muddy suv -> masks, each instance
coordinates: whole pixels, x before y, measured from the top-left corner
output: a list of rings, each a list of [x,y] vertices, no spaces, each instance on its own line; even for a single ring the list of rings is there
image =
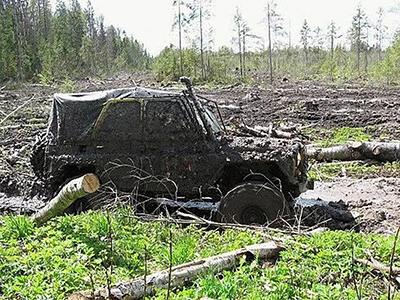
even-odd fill
[[[199,199],[206,201],[220,201],[219,210],[224,221],[244,223],[262,223],[273,220],[281,213],[286,213],[287,203],[305,190],[307,179],[304,147],[299,141],[247,136],[228,133],[225,129],[216,103],[194,95],[189,81],[184,79],[188,89],[179,93],[141,88],[120,89],[91,93],[54,95],[53,105],[45,138],[38,146],[32,157],[34,172],[47,183],[49,190],[56,191],[64,182],[88,172],[96,173],[103,184],[136,196],[172,198]],[[218,112],[217,119],[213,112]]]

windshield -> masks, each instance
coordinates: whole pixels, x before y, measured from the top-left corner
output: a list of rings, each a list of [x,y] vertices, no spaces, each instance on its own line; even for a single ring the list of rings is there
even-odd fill
[[[214,133],[218,133],[223,131],[215,116],[211,110],[210,109],[210,108],[205,105],[204,104],[206,122],[209,124]]]

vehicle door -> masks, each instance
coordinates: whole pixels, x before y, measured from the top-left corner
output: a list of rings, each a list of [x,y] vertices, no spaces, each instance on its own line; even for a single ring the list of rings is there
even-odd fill
[[[102,182],[108,182],[110,186],[114,186],[118,189],[127,192],[133,192],[137,189],[138,181],[142,178],[140,162],[144,152],[142,136],[143,136],[142,115],[142,101],[139,99],[112,99],[106,102],[95,124],[93,134],[93,140],[96,144],[96,161],[101,166],[102,172]]]
[[[210,152],[212,152],[208,143],[197,122],[195,115],[189,111],[183,100],[178,97],[176,99],[172,98],[164,99],[150,99],[144,102],[144,134],[143,138],[146,163],[146,170],[160,179],[167,178],[173,181],[174,184],[166,186],[169,194],[175,184],[180,195],[198,195],[202,186],[206,185],[212,175],[213,171],[207,160]],[[163,184],[158,184],[157,187],[162,191]]]

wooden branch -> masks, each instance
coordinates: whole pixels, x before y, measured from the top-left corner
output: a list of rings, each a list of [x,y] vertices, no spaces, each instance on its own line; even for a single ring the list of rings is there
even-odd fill
[[[58,195],[51,200],[47,205],[34,215],[32,216],[32,220],[38,224],[42,224],[46,222],[50,219],[60,214],[66,210],[74,201],[87,195],[95,192],[99,189],[100,185],[99,179],[96,175],[92,174],[87,174],[83,176],[73,180],[66,184],[58,194]]]
[[[298,232],[292,231],[276,228],[265,226],[250,225],[235,223],[222,223],[204,219],[195,215],[181,212],[182,211],[178,211],[174,213],[176,214],[176,215],[181,217],[191,219],[195,221],[195,223],[189,223],[191,224],[195,224],[213,226],[220,228],[228,228],[248,230],[254,230],[263,232],[267,231],[274,232],[291,235],[298,235]],[[174,223],[178,221],[178,219],[174,219]]]
[[[307,156],[318,161],[335,161],[333,160],[346,161],[361,160],[370,159],[385,162],[400,161],[400,143],[376,142],[354,142],[349,144],[325,148],[310,146],[307,147]]]
[[[27,151],[32,145],[29,143],[23,146],[18,150],[16,151],[11,155],[7,158],[7,160],[10,165],[14,165],[19,158],[24,155]]]
[[[359,263],[370,267],[375,270],[379,271],[382,273],[387,273],[393,275],[400,275],[400,268],[396,267],[392,267],[392,269],[391,270],[390,266],[387,266],[380,262],[374,259],[373,261],[368,260],[364,259],[355,259],[355,261]]]
[[[17,139],[13,138],[5,140],[0,141],[0,146],[5,146],[14,145],[22,143],[29,143],[34,141],[34,138],[29,137],[25,137],[27,138]]]
[[[0,130],[11,130],[15,129],[30,128],[35,128],[39,129],[46,128],[47,125],[44,123],[36,123],[34,124],[25,124],[9,125],[0,127]]]
[[[267,243],[251,245],[238,250],[207,258],[176,266],[172,268],[171,279],[170,286],[175,287],[182,286],[186,283],[192,281],[200,275],[207,271],[211,271],[216,273],[225,270],[232,269],[237,266],[243,257],[248,264],[257,257],[264,260],[269,259],[276,259],[283,247],[272,241]],[[107,295],[107,289],[105,288],[98,290],[94,293],[91,291],[74,293],[67,299],[72,300],[107,299],[123,299],[125,300],[140,299],[146,295],[153,294],[156,288],[167,288],[168,284],[169,270],[164,270],[146,276],[146,281],[145,283],[143,277],[139,277],[131,281],[123,282],[117,284],[111,288],[111,295]]]
[[[0,121],[0,125],[4,123],[9,118],[14,114],[17,112],[32,101],[34,99],[35,95],[33,96],[28,100],[22,104],[14,110],[11,112],[1,120]]]

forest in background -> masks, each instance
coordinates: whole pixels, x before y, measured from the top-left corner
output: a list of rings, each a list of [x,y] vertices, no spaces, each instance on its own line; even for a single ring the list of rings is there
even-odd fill
[[[266,78],[272,83],[275,78],[306,79],[343,82],[350,81],[378,82],[389,84],[400,84],[400,40],[397,33],[390,33],[385,23],[385,10],[380,8],[372,23],[361,6],[357,8],[349,28],[339,29],[333,21],[328,28],[312,27],[305,19],[300,32],[300,43],[292,41],[290,28],[285,28],[285,23],[275,2],[267,3],[264,20],[266,41],[261,36],[254,34],[238,8],[232,22],[232,45],[214,49],[213,32],[219,29],[212,27],[210,20],[213,13],[213,0],[171,0],[176,12],[173,27],[177,40],[176,45],[168,45],[157,57],[151,57],[142,43],[113,25],[105,26],[103,17],[96,15],[90,1],[83,8],[78,0],[58,0],[53,11],[48,0],[0,0],[0,80],[30,80],[48,83],[56,79],[77,79],[89,76],[103,77],[120,71],[134,71],[151,70],[159,81],[177,80],[181,75],[189,76],[198,82],[228,83]],[[385,41],[390,43],[390,47],[382,47]],[[344,36],[348,43],[339,42]]]
[[[86,76],[93,76],[125,70],[135,70],[148,69],[150,65],[150,58],[142,44],[119,29],[111,25],[105,26],[103,18],[96,16],[90,1],[84,9],[78,0],[70,0],[68,5],[62,0],[58,0],[54,11],[52,11],[49,0],[0,0],[0,80],[11,79],[23,80],[34,79],[45,81],[50,81],[56,78],[78,78]]]

